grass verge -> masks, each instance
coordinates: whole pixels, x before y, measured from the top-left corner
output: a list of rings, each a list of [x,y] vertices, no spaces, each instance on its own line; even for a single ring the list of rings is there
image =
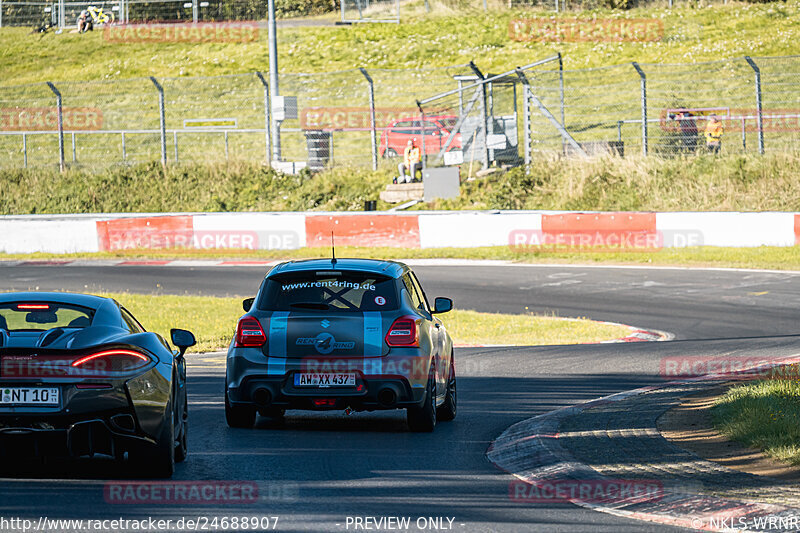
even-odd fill
[[[469,209],[623,210],[644,211],[794,211],[800,209],[800,153],[771,153],[763,156],[732,154],[716,157],[705,155],[667,159],[637,156],[600,158],[587,161],[560,158],[542,159],[527,169],[519,168],[462,184],[459,198],[417,204],[414,209],[460,210]],[[394,175],[387,162],[376,172],[362,168],[337,167],[315,175],[306,172],[288,177],[256,163],[232,163],[171,165],[165,169],[158,163],[95,170],[74,168],[62,174],[56,169],[0,170],[3,194],[0,198],[0,214],[65,213],[277,211],[360,211],[366,200],[376,200]],[[379,201],[378,210],[388,209],[389,204]]]
[[[370,248],[337,246],[337,257],[376,258],[394,260],[429,259],[503,260],[527,264],[643,265],[658,266],[733,268],[783,270],[800,270],[800,247],[766,247],[744,248],[710,247],[673,248],[652,252],[572,252],[529,252],[519,251],[507,246],[464,248],[413,249],[409,248]],[[232,260],[247,261],[304,259],[329,257],[330,250],[324,247],[293,250],[258,250],[136,249],[113,252],[70,254],[0,254],[0,260],[48,261],[97,260]]]
[[[739,442],[749,447],[761,449],[770,457],[796,465],[800,465],[800,381],[785,379],[757,381],[736,386],[730,389],[716,401],[711,411],[714,426],[729,439]]]
[[[455,310],[442,317],[454,341],[458,344],[493,344],[538,345],[583,343],[596,342],[623,337],[628,334],[629,328],[582,319],[566,319],[550,316],[493,314],[466,310]],[[103,293],[102,296],[111,297],[120,302],[136,316],[148,330],[155,331],[169,338],[169,330],[176,327],[191,330],[197,336],[198,344],[192,351],[208,351],[226,348],[232,338],[238,318],[243,314],[240,299],[199,296],[147,295],[124,293]]]

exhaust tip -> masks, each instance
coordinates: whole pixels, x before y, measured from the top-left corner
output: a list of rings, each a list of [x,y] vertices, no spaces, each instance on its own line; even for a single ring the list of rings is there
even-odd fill
[[[254,391],[253,396],[253,400],[259,407],[263,407],[269,405],[272,400],[272,394],[268,389],[264,388],[259,388]]]
[[[397,402],[397,393],[393,388],[389,387],[385,387],[378,392],[377,399],[380,405],[384,407],[393,407]]]

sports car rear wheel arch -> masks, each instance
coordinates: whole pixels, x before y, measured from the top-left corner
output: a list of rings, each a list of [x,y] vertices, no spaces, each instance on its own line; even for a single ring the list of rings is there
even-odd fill
[[[432,432],[436,426],[437,418],[435,368],[431,366],[423,402],[421,406],[415,406],[407,408],[407,420],[409,428],[412,432]]]
[[[437,420],[442,421],[451,421],[456,417],[457,411],[457,386],[455,368],[453,355],[451,353],[450,370],[446,388],[444,403],[437,409]]]

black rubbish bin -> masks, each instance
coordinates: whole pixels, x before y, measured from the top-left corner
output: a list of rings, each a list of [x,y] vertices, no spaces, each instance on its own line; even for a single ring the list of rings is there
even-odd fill
[[[316,130],[308,130],[303,132],[306,138],[308,157],[308,168],[314,171],[318,171],[324,169],[330,160],[331,156],[330,150],[331,144],[331,132]]]

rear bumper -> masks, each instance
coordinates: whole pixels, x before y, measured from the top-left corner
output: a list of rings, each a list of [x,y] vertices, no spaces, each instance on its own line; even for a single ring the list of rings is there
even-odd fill
[[[393,348],[389,355],[371,358],[311,356],[303,359],[267,357],[259,348],[231,348],[228,352],[226,371],[226,392],[228,400],[232,405],[247,405],[263,408],[327,410],[332,409],[376,410],[404,408],[421,405],[423,401],[432,357],[419,348]],[[355,373],[356,385],[349,387],[295,387],[294,382],[295,374],[304,372],[321,373]],[[332,404],[325,403],[315,404],[315,400],[334,399]]]
[[[421,405],[424,399],[425,389],[412,388],[407,379],[401,376],[367,377],[357,372],[355,387],[294,387],[294,372],[281,377],[251,375],[242,380],[238,386],[229,385],[227,389],[228,399],[233,406],[246,405],[262,409],[266,408],[316,410],[341,410],[349,407],[355,411],[399,409]]]
[[[56,417],[17,417],[13,420],[0,417],[0,455],[17,458],[32,458],[45,456],[60,457],[91,457],[98,454],[119,457],[124,452],[152,445],[154,441],[137,433],[131,415],[122,413],[100,417],[66,422]]]
[[[153,445],[168,419],[165,415],[169,400],[170,381],[164,378],[158,368],[153,368],[138,376],[114,380],[96,380],[106,388],[79,389],[75,382],[53,381],[26,382],[7,380],[0,381],[0,387],[11,387],[23,385],[57,387],[60,391],[59,405],[50,406],[0,406],[0,452],[6,457],[31,457],[44,456],[77,457],[100,455],[119,456],[122,452],[136,450]]]

